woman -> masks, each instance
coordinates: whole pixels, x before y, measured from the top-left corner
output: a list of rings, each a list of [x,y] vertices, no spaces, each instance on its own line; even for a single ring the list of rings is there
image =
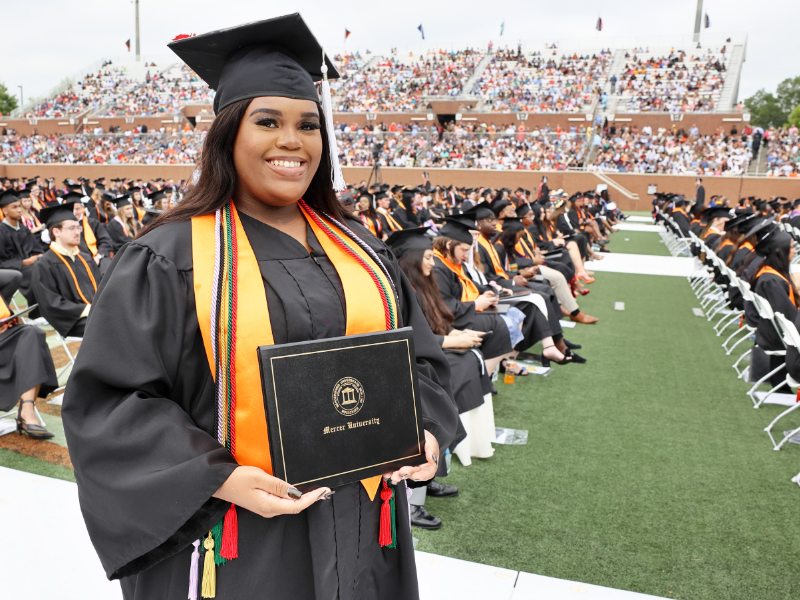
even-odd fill
[[[113,244],[113,251],[117,252],[127,243],[131,241],[138,234],[142,227],[140,221],[134,217],[134,208],[127,196],[117,197],[115,216],[111,220],[107,226],[108,232]]]
[[[359,196],[354,209],[363,226],[379,239],[385,240],[387,236],[384,232],[381,221],[378,217],[376,212],[372,206],[372,198],[370,194],[364,193]]]
[[[599,253],[595,253],[587,243],[585,236],[573,235],[566,235],[559,230],[556,223],[561,219],[566,219],[563,213],[565,204],[563,200],[558,200],[554,203],[549,203],[542,208],[540,213],[535,219],[539,219],[537,226],[537,232],[539,236],[539,243],[544,250],[549,247],[541,245],[546,242],[552,243],[554,247],[566,247],[576,269],[576,276],[585,283],[591,283],[595,281],[593,272],[585,269],[585,260],[601,260],[605,258]]]
[[[26,227],[34,234],[38,234],[45,228],[39,219],[37,212],[34,208],[34,201],[32,195],[26,191],[22,191],[18,195],[21,205],[21,223]],[[41,236],[36,235],[37,239]]]
[[[709,207],[705,212],[707,223],[706,227],[702,230],[700,236],[709,248],[716,251],[719,247],[725,234],[725,223],[730,220],[730,210],[726,207]]]
[[[35,401],[37,397],[45,397],[58,386],[54,364],[46,340],[45,332],[32,325],[20,324],[17,318],[0,324],[0,412],[8,411],[19,402],[16,418],[17,432],[36,440],[54,438],[53,434],[40,424],[35,411]],[[8,319],[12,313],[5,301],[0,296],[0,319]],[[20,274],[14,285],[19,285],[22,278]]]
[[[396,485],[407,477],[422,481],[433,477],[440,449],[452,443],[458,412],[449,396],[448,365],[391,253],[355,221],[345,219],[331,183],[342,184],[332,132],[327,130],[312,76],[321,58],[331,65],[298,14],[174,41],[170,47],[215,89],[215,120],[205,140],[198,180],[179,205],[160,216],[143,235],[119,252],[98,293],[64,405],[64,421],[88,530],[109,577],[120,578],[125,599],[207,597],[246,598],[262,595],[302,598],[418,598],[416,575],[404,485],[396,487],[396,549],[379,546],[380,496],[373,495],[379,480],[302,493],[272,476],[256,350],[261,345],[289,343],[406,326],[413,328],[428,462],[387,474]],[[237,389],[215,382],[214,371],[229,376]],[[200,570],[197,550],[201,543],[207,552]],[[229,296],[211,293],[224,284]],[[270,44],[276,39],[286,42],[288,49]]]
[[[398,258],[398,263],[414,289],[423,314],[444,351],[451,369],[451,387],[466,434],[463,439],[457,439],[451,446],[451,450],[466,467],[471,463],[471,457],[487,458],[493,455],[492,441],[496,438],[491,396],[493,388],[489,375],[494,371],[486,367],[478,347],[482,344],[484,332],[453,329],[454,316],[442,300],[435,278],[432,274],[435,263],[432,238],[428,235],[429,227],[394,232],[386,242]]]

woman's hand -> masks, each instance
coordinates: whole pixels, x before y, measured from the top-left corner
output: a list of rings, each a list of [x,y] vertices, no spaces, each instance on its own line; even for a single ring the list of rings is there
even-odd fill
[[[291,486],[286,482],[268,474],[260,468],[245,466],[238,466],[213,496],[220,499],[233,503],[247,510],[266,518],[287,514],[297,514],[325,496],[332,493],[329,488],[321,488],[302,495],[299,491]]]
[[[564,246],[565,242],[566,241],[562,238],[556,238],[552,241],[554,245],[559,247]]]
[[[416,467],[408,466],[392,473],[384,474],[384,478],[391,479],[392,483],[396,484],[405,479],[409,478],[415,481],[427,481],[431,479],[435,476],[438,467],[439,453],[439,447],[438,442],[434,436],[426,430],[425,433],[425,449],[427,462],[422,465]]]
[[[456,335],[451,335],[445,336],[442,347],[446,349],[468,349],[480,345],[482,342],[482,335],[475,332],[464,331]]]
[[[491,291],[485,292],[477,298],[474,301],[476,309],[480,310],[484,310],[492,306],[497,305],[499,298]]]

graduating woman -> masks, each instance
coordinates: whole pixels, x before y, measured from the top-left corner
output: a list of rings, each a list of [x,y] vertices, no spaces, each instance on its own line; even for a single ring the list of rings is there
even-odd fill
[[[48,439],[55,436],[39,423],[34,407],[36,397],[45,397],[58,386],[57,376],[44,331],[33,325],[20,324],[16,318],[0,324],[0,412],[8,411],[19,402],[16,418],[17,432],[35,439]],[[6,302],[0,296],[0,319],[8,319],[12,314]]]
[[[87,528],[109,578],[120,578],[125,599],[208,597],[227,598],[282,597],[324,599],[415,599],[418,593],[404,478],[425,481],[435,474],[440,449],[450,445],[456,430],[457,410],[449,391],[449,367],[407,283],[387,248],[341,210],[332,186],[344,189],[332,134],[332,114],[322,110],[313,78],[335,69],[298,13],[199,36],[182,36],[170,46],[215,91],[215,120],[205,141],[199,179],[179,205],[158,217],[146,233],[119,251],[97,294],[64,405],[63,416]],[[426,463],[387,474],[396,487],[381,483],[381,476],[332,490],[323,487],[304,494],[272,475],[257,347],[406,327],[413,327],[427,458]],[[378,543],[381,507],[391,489],[396,529],[387,548]],[[323,105],[330,107],[328,82],[323,82]]]
[[[141,224],[135,217],[134,208],[128,196],[120,196],[115,200],[116,208],[115,215],[107,225],[107,229],[113,245],[113,251],[117,252],[127,243],[131,241],[138,233],[141,229]]]

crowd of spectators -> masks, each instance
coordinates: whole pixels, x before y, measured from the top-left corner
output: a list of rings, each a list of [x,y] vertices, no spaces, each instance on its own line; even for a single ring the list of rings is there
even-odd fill
[[[605,172],[716,175],[741,175],[746,172],[753,157],[753,135],[726,134],[723,130],[714,135],[699,135],[694,127],[689,133],[683,130],[671,131],[661,128],[654,132],[650,126],[644,126],[640,132],[636,127],[607,132],[597,147],[597,156],[588,170]]]
[[[113,103],[97,116],[104,117],[127,116],[153,116],[179,113],[183,104],[211,104],[213,100],[213,91],[187,66],[183,64],[180,68],[170,67],[151,76],[148,71],[144,83],[115,98]]]
[[[708,50],[705,55],[688,57],[684,51],[671,49],[667,55],[655,57],[651,56],[641,57],[635,50],[633,55],[626,54],[627,61],[617,84],[617,93],[630,98],[627,108],[628,112],[658,111],[677,112],[712,112],[724,82],[726,47],[718,51]],[[650,54],[647,50],[641,54]]]
[[[605,50],[591,56],[574,54],[555,59],[551,57],[546,58],[539,52],[526,56],[520,51],[499,51],[484,71],[472,91],[490,105],[491,111],[508,112],[512,111],[533,112],[579,112],[582,107],[591,104],[599,89],[599,81],[606,76],[611,53]]]
[[[797,126],[792,125],[788,128],[774,128],[765,132],[764,137],[766,141],[766,175],[776,177],[800,177],[800,138]]]
[[[34,135],[30,136],[5,135],[0,137],[0,162],[31,164],[63,163],[72,164],[193,164],[199,159],[206,132],[179,132],[174,129],[156,133],[101,134],[88,134],[57,136]]]
[[[424,96],[457,96],[483,57],[483,52],[468,49],[456,52],[431,51],[414,62],[404,62],[395,55],[384,58],[377,64],[357,74],[337,91],[333,100],[335,110],[339,112],[391,112],[419,110],[425,106]]]

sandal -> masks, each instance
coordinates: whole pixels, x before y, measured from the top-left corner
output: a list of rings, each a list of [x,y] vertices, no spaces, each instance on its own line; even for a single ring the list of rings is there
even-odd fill
[[[34,400],[21,400],[19,408],[16,417],[16,425],[18,433],[27,435],[33,439],[49,439],[54,437],[54,434],[46,430],[46,428],[38,424],[27,424],[21,417],[21,408],[24,403],[31,403],[35,405]]]
[[[529,374],[528,370],[524,366],[517,364],[517,370],[513,372],[515,376],[528,376]],[[501,362],[500,369],[500,373],[505,373],[507,368],[507,358]]]

